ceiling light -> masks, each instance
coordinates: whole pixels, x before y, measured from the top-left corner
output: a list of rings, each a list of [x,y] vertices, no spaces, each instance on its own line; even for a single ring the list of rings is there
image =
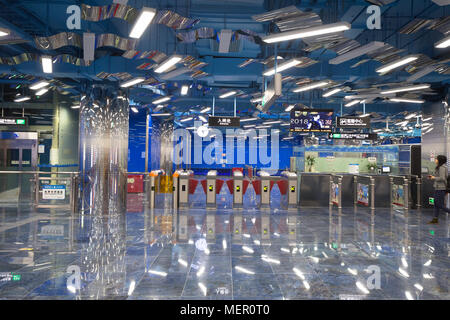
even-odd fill
[[[396,102],[413,103],[416,104],[421,104],[425,102],[424,100],[404,99],[406,98],[390,98],[392,99],[389,99],[389,101]]]
[[[259,119],[257,118],[250,118],[242,119],[241,117],[240,122],[246,122],[255,121]]]
[[[285,112],[289,112],[296,106],[294,105],[289,105],[285,110]]]
[[[45,81],[40,81],[30,86],[30,89],[33,90],[38,90],[43,88],[49,85],[49,82]]]
[[[276,121],[271,121],[263,122],[263,125],[265,125],[278,124],[282,122],[278,120]]]
[[[368,117],[372,114],[369,113],[368,114],[364,114],[360,115],[360,118],[363,118]]]
[[[450,36],[448,37],[447,37],[441,40],[435,44],[435,47],[438,48],[443,49],[441,48],[446,48],[450,46]]]
[[[31,99],[30,97],[21,97],[16,99],[15,98],[14,102],[22,102],[27,101]]]
[[[170,116],[173,114],[167,113],[162,113],[160,114],[151,114],[151,116],[155,117],[158,116],[162,116],[160,117],[166,116]]]
[[[404,87],[393,89],[387,91],[383,91],[380,93],[385,95],[387,94],[403,92],[420,90],[422,89],[426,89],[430,88],[430,85],[428,84],[424,84],[426,85],[418,85],[414,86]]]
[[[52,57],[46,56],[42,56],[41,61],[44,74],[45,73],[52,73],[53,71],[53,62]]]
[[[201,121],[206,122],[207,122],[207,119],[203,116],[200,115],[199,118]]]
[[[355,100],[350,102],[346,104],[345,103],[345,107],[350,107],[352,106],[360,103],[360,100]]]
[[[326,81],[322,81],[324,82],[320,82],[308,85],[303,86],[293,90],[293,92],[299,93],[297,92],[302,92],[310,90],[317,88],[319,88],[328,85],[328,82]]]
[[[421,120],[424,122],[429,121],[433,119],[434,118],[431,117],[427,118]]]
[[[180,122],[187,122],[193,120],[193,117],[186,117],[188,118],[181,119]]]
[[[272,43],[291,40],[296,39],[310,37],[338,32],[343,31],[349,30],[352,26],[348,23],[344,22],[331,24],[323,25],[316,27],[290,31],[286,32],[282,32],[277,34],[272,34],[262,38],[263,41],[267,43]]]
[[[199,112],[201,113],[205,113],[211,110],[211,107],[207,107],[203,109]]]
[[[165,97],[158,99],[152,102],[152,104],[159,104],[170,100],[172,98],[170,97]]]
[[[290,60],[285,62],[280,64],[281,65],[277,65],[276,71],[279,72],[281,72],[298,65],[302,63],[302,62],[296,59],[292,59]],[[275,74],[275,67],[272,67],[262,74],[265,76],[270,76]]]
[[[80,105],[75,105],[70,108],[74,109],[80,109]]]
[[[189,88],[189,86],[185,85],[183,85],[181,89],[181,95],[187,95]]]
[[[263,97],[260,97],[256,98],[250,100],[251,103],[255,103],[262,102],[263,101]]]
[[[0,29],[0,37],[6,36],[10,34],[9,33],[8,31],[4,29]]]
[[[343,90],[339,88],[337,88],[332,90],[331,90],[323,94],[323,97],[329,97]]]
[[[153,19],[156,13],[156,10],[152,8],[144,7],[143,7],[138,17],[135,22],[133,27],[130,33],[129,37],[137,39],[140,38],[147,28]]]
[[[120,85],[123,88],[125,88],[133,86],[146,80],[144,79],[146,78],[140,77],[127,81]]]
[[[139,112],[137,108],[133,106],[132,108],[131,106],[131,110],[135,113],[138,113]]]
[[[257,125],[244,125],[243,128],[247,129],[248,128],[252,128],[256,126]]]
[[[376,72],[380,73],[384,73],[392,70],[407,64],[418,59],[418,57],[416,56],[407,56],[395,61],[390,63],[385,66],[381,67],[376,70]]]
[[[222,99],[225,98],[235,95],[237,92],[235,91],[231,91],[226,93],[224,94],[223,94],[220,96],[218,97]]]
[[[413,114],[410,114],[404,118],[408,120],[412,118],[417,117],[417,114],[415,113],[411,113]]]
[[[45,88],[44,88],[40,90],[35,93],[36,96],[41,96],[48,92],[49,89]]]
[[[156,73],[163,73],[168,70],[177,63],[182,60],[182,57],[178,55],[173,55],[167,59],[158,66],[155,70]]]

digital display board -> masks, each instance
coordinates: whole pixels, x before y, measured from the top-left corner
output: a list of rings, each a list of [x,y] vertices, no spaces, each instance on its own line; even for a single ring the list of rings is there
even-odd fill
[[[298,110],[291,110],[291,120],[290,131],[295,132],[332,132],[333,120],[333,110],[317,109],[302,109]]]
[[[359,140],[375,140],[379,139],[377,134],[367,133],[331,133],[328,135],[329,139],[340,139]]]

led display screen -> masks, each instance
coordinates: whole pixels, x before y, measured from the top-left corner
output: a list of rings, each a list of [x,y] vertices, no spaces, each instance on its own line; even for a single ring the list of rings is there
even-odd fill
[[[291,120],[290,131],[295,132],[332,132],[333,122],[333,110],[313,109],[303,109],[299,110],[291,110]]]

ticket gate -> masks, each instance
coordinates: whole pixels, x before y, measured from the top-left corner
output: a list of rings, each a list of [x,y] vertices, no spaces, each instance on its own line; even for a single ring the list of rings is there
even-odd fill
[[[150,209],[154,209],[155,208],[155,204],[156,184],[156,179],[159,175],[164,174],[164,171],[162,170],[155,170],[151,172],[150,171],[149,178],[150,176],[149,183],[150,183],[149,188],[149,207]]]
[[[209,208],[216,208],[216,188],[217,172],[216,170],[212,170],[207,173],[206,184],[206,207]]]
[[[243,197],[245,193],[246,189],[244,186],[244,182],[246,182],[248,186],[248,181],[244,181],[244,177],[242,172],[240,171],[234,171],[233,174],[233,178],[232,182],[233,184],[232,188],[233,192],[232,191],[233,197],[233,208],[242,208],[243,206]]]
[[[177,181],[178,179],[178,197],[177,195],[178,201],[177,201],[179,209],[180,208],[189,208],[189,190],[190,178],[193,172],[189,171],[179,171]]]
[[[261,187],[260,192],[260,207],[270,207],[271,182],[270,175],[270,174],[264,171],[259,171],[258,174],[260,178],[260,183]]]
[[[281,179],[279,184],[281,193],[281,202],[283,207],[287,209],[296,209],[298,205],[298,194],[297,185],[298,183],[297,174],[292,172],[286,171],[281,172]]]

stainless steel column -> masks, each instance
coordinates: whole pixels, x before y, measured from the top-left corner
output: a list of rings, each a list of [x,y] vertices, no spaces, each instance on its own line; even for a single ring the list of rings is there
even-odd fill
[[[90,84],[83,87],[80,112],[80,144],[80,169],[86,174],[81,178],[86,182],[84,189],[85,213],[100,215],[109,215],[115,213],[124,214],[126,209],[127,179],[128,149],[129,114],[129,102],[125,91],[109,86],[96,84]]]

